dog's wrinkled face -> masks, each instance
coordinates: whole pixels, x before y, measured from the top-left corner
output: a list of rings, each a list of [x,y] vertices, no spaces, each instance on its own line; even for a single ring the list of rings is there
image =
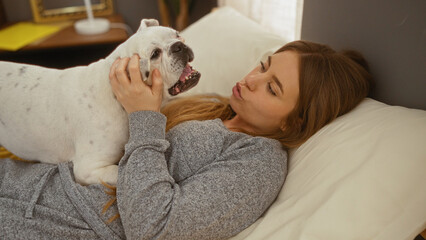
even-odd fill
[[[141,58],[140,63],[141,73],[143,80],[151,86],[152,82],[151,74],[153,69],[159,69],[165,86],[163,94],[164,97],[174,96],[191,88],[197,84],[200,78],[200,73],[192,68],[189,64],[193,59],[194,55],[192,51],[183,41],[178,32],[170,28],[158,26],[158,21],[143,19],[137,33],[133,37],[132,41],[137,41],[138,49],[132,53],[137,52]]]

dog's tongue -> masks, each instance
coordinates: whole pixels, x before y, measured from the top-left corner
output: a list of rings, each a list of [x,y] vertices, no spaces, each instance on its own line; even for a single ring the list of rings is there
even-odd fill
[[[171,95],[174,96],[191,88],[197,84],[199,79],[200,79],[200,73],[194,69],[188,63],[183,70],[181,75],[180,76],[178,81],[168,90]]]
[[[190,76],[193,70],[191,66],[188,64],[187,64],[182,73],[179,79],[179,81],[184,82],[185,82],[187,77]]]

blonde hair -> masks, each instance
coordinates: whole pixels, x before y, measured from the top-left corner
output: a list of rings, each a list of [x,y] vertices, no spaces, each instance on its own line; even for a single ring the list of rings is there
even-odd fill
[[[190,120],[209,120],[219,118],[223,120],[231,119],[235,114],[231,108],[229,103],[229,99],[218,95],[209,95],[200,95],[181,98],[178,98],[170,102],[161,109],[162,113],[167,116],[166,131],[170,130],[173,127],[183,122]]]
[[[321,128],[336,118],[348,112],[356,106],[367,96],[372,82],[367,63],[361,54],[352,50],[337,52],[326,45],[304,41],[295,41],[287,44],[275,52],[293,51],[299,54],[299,99],[295,108],[283,122],[285,126],[284,130],[270,135],[261,135],[280,141],[285,148],[298,147]],[[219,118],[223,120],[232,118],[235,114],[230,107],[228,98],[215,95],[199,95],[172,101],[162,109],[162,113],[167,116],[167,130],[185,121],[192,120],[205,120]]]
[[[372,80],[367,62],[360,53],[352,50],[345,50],[338,53],[326,45],[304,41],[296,41],[287,44],[278,50],[276,53],[284,51],[296,51],[299,55],[299,100],[295,108],[287,118],[286,123],[286,127],[284,131],[272,137],[277,138],[285,147],[296,147],[300,145],[324,126],[336,118],[348,112],[357,106],[368,94],[372,85]]]

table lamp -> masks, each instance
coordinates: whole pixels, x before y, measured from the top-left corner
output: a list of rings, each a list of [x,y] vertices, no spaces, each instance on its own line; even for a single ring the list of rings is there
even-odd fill
[[[83,19],[75,22],[74,27],[77,33],[84,35],[91,35],[104,33],[110,30],[110,21],[104,18],[94,18],[90,0],[84,0],[87,14],[87,19]]]

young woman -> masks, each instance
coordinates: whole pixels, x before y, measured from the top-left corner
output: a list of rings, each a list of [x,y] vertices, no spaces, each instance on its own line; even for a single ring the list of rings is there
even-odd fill
[[[199,96],[174,100],[161,109],[162,80],[155,70],[152,88],[145,85],[140,76],[137,56],[128,59],[118,59],[111,68],[110,79],[114,94],[129,114],[130,138],[125,147],[125,153],[119,164],[119,178],[116,189],[116,203],[110,200],[107,213],[101,214],[102,205],[110,199],[102,185],[80,186],[74,182],[70,165],[29,164],[10,160],[0,160],[1,183],[0,188],[0,238],[10,239],[14,238],[35,239],[44,238],[79,239],[103,238],[108,239],[225,239],[238,233],[258,219],[274,201],[284,182],[287,171],[287,155],[285,149],[300,145],[322,127],[337,117],[351,110],[367,95],[370,84],[370,76],[365,62],[361,55],[351,51],[338,53],[326,46],[297,40],[284,46],[235,85],[230,98],[215,96]],[[121,217],[109,223],[104,223],[118,213]]]

